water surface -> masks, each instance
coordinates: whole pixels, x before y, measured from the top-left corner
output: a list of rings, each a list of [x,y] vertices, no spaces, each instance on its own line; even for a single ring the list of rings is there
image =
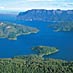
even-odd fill
[[[34,34],[27,35],[23,36],[19,36],[17,40],[16,41],[12,41],[7,39],[1,39],[0,37],[0,58],[6,58],[15,56],[22,55],[30,54],[35,53],[30,49],[34,46],[42,45],[47,46],[53,46],[58,48],[59,50],[59,52],[49,56],[47,57],[54,58],[68,60],[73,60],[73,32],[53,32],[50,28],[49,30],[48,25],[52,24],[54,22],[39,22],[35,21],[31,22],[23,21],[9,19],[7,20],[0,20],[2,21],[6,21],[13,22],[19,24],[25,25],[38,28],[40,31],[38,33]]]

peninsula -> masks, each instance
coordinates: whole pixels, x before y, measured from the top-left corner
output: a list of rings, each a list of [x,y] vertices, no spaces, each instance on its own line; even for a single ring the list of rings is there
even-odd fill
[[[30,34],[33,33],[37,33],[39,30],[36,28],[34,28],[27,26],[19,24],[10,23],[6,23],[0,22],[0,38],[8,38],[10,40],[17,40],[17,36]]]

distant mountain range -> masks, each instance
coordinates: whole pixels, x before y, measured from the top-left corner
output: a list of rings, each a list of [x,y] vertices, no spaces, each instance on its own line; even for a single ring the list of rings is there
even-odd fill
[[[16,20],[16,16],[18,15],[12,14],[2,14],[4,13],[0,14],[0,21],[15,21]]]
[[[15,15],[19,13],[18,11],[14,11],[6,10],[0,10],[0,14],[10,14]]]
[[[31,9],[33,10],[29,10],[25,12],[20,12],[17,16],[18,21],[19,20],[32,21],[48,21],[46,22],[53,21],[73,21],[73,10],[59,10],[61,9],[56,10],[52,10],[38,9]]]

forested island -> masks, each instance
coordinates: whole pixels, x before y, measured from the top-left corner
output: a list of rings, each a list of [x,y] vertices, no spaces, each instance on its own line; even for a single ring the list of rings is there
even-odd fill
[[[65,31],[63,32],[73,31],[73,22],[65,21],[67,22],[58,22],[55,24],[51,24],[50,23],[49,28],[53,28],[54,31],[58,32]]]
[[[17,38],[17,36],[29,34],[33,33],[37,33],[39,30],[36,28],[34,28],[27,26],[19,24],[9,23],[0,22],[0,38],[8,38],[10,40],[16,40]]]
[[[54,47],[44,46],[38,46],[34,47],[31,49],[37,53],[37,55],[41,56],[48,55],[58,52],[58,49]]]

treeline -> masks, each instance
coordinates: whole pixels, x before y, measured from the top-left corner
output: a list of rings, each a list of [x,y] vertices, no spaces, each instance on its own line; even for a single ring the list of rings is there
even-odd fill
[[[66,21],[64,22],[58,22],[55,24],[51,24],[48,26],[54,29],[54,30],[59,32],[60,31],[73,31],[73,20],[72,22]]]
[[[30,56],[21,56],[13,58],[1,59],[0,60],[0,73],[73,73],[73,62],[69,62],[60,60],[52,59],[46,59],[44,60],[43,58],[36,55],[32,55]]]

